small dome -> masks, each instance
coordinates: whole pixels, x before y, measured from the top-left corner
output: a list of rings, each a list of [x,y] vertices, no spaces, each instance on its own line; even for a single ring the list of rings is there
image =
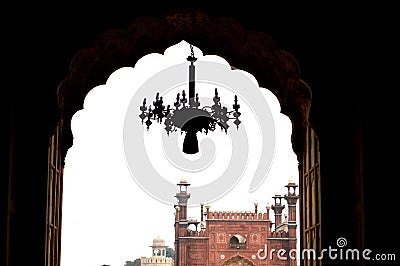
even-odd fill
[[[295,177],[291,177],[288,182],[289,185],[295,185],[296,183],[295,179],[293,178]]]
[[[165,246],[165,240],[160,238],[159,235],[157,238],[153,240],[153,246]]]
[[[180,183],[187,183],[187,179],[184,177],[183,176],[180,180]]]

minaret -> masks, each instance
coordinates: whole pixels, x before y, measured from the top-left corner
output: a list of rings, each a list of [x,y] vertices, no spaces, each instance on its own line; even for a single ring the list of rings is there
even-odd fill
[[[176,208],[177,214],[178,224],[179,222],[178,231],[179,231],[178,235],[181,236],[186,236],[187,228],[188,228],[187,209],[187,204],[188,200],[190,197],[190,193],[188,193],[188,186],[191,186],[190,185],[185,178],[182,178],[178,184],[179,190],[176,194],[175,197],[177,198],[178,202]]]
[[[200,203],[201,209],[200,215],[201,219],[201,222],[203,222],[204,218],[203,220],[204,210],[204,206],[203,208],[204,204],[202,203]]]
[[[181,256],[185,253],[181,246],[180,241],[180,237],[184,237],[187,236],[188,223],[187,214],[187,202],[190,197],[190,193],[188,193],[188,187],[190,185],[185,178],[181,178],[180,182],[176,185],[180,188],[179,189],[175,196],[177,199],[177,203],[175,206],[175,249],[174,266],[180,266]]]
[[[297,228],[296,221],[296,207],[297,201],[299,197],[296,193],[296,188],[298,187],[293,179],[290,179],[288,183],[285,187],[287,187],[288,191],[286,195],[283,197],[286,199],[288,206],[288,227],[289,237],[291,237],[295,238],[296,236],[296,226]]]
[[[289,243],[291,250],[295,250],[297,246],[297,241],[296,226],[297,228],[296,219],[296,204],[299,197],[296,193],[296,188],[299,186],[295,184],[295,180],[291,178],[286,186],[288,190],[287,194],[283,197],[286,199],[288,206],[288,229]],[[290,266],[296,266],[296,261],[294,260],[290,260]]]
[[[275,196],[271,197],[274,199],[274,203],[271,207],[272,210],[273,208],[275,215],[275,231],[282,223],[282,211],[285,207],[285,205],[282,205],[282,200],[283,196],[282,196],[278,193],[276,193]]]
[[[165,240],[160,238],[159,235],[157,238],[153,240],[153,245],[149,247],[153,248],[152,249],[152,257],[157,257],[157,259],[164,258],[166,258],[166,249]]]

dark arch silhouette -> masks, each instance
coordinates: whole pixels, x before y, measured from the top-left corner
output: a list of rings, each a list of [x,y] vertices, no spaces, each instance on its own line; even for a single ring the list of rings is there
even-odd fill
[[[13,20],[4,27],[3,65],[6,71],[4,76],[6,83],[2,105],[2,175],[0,188],[2,197],[2,246],[0,258],[4,265],[45,264],[44,254],[59,254],[60,227],[53,227],[49,222],[58,218],[48,210],[51,204],[58,204],[47,197],[52,184],[49,169],[62,180],[63,157],[59,149],[62,143],[64,156],[72,141],[69,125],[71,113],[80,109],[91,80],[100,72],[96,82],[107,77],[105,69],[124,63],[131,65],[138,58],[152,51],[160,51],[179,40],[189,41],[208,53],[216,53],[228,60],[231,65],[250,72],[265,86],[257,72],[270,76],[257,62],[262,58],[271,57],[255,49],[249,58],[245,52],[235,53],[243,43],[232,40],[244,39],[265,44],[269,51],[278,51],[282,57],[291,62],[291,56],[278,48],[283,48],[295,55],[301,66],[302,76],[312,88],[313,101],[309,120],[318,137],[318,147],[307,134],[308,130],[299,130],[307,117],[311,95],[298,77],[297,63],[286,63],[288,74],[278,73],[280,68],[269,67],[274,75],[281,76],[287,85],[280,88],[266,87],[279,96],[283,113],[288,114],[294,125],[293,145],[298,157],[304,141],[306,151],[309,146],[321,152],[321,164],[307,164],[314,158],[311,153],[304,152],[299,167],[302,188],[321,177],[320,187],[313,192],[301,189],[304,208],[299,210],[303,215],[301,226],[303,231],[313,213],[309,212],[305,203],[314,194],[318,208],[314,214],[322,219],[309,226],[323,226],[302,233],[304,243],[320,234],[321,238],[315,237],[320,248],[333,245],[339,236],[348,236],[352,246],[374,250],[390,251],[395,245],[378,230],[383,218],[375,215],[375,209],[381,213],[391,213],[397,195],[392,184],[393,173],[397,173],[396,156],[391,156],[398,136],[395,128],[398,100],[392,94],[398,83],[393,64],[397,49],[394,40],[394,17],[387,5],[364,5],[361,13],[359,3],[322,7],[301,2],[281,5],[276,1],[261,2],[251,1],[238,5],[234,2],[198,1],[181,1],[143,2],[143,6],[131,1],[125,1],[123,6],[116,3],[104,5],[77,5],[61,3],[43,8],[35,4],[32,8],[17,2],[8,6],[7,11],[13,12]],[[184,10],[161,17],[164,12],[182,6],[194,6],[207,13],[201,22],[197,18],[193,28]],[[280,47],[268,47],[268,41],[258,41],[250,30],[254,29],[271,34]],[[126,54],[127,48],[126,42],[119,42],[118,36],[130,36],[133,54]],[[90,44],[97,34],[111,28],[121,28],[104,35],[94,45]],[[68,75],[68,63],[81,47],[88,47],[75,56]],[[52,232],[54,245],[48,248],[48,230]],[[54,152],[49,163],[49,137]],[[388,204],[377,204],[376,196],[384,198]],[[332,219],[332,213],[339,214],[346,219]],[[59,102],[54,91],[63,78],[59,88]],[[161,20],[165,24],[160,35],[158,26]],[[171,37],[162,39],[148,38],[161,35]],[[305,177],[317,168],[318,175]],[[20,256],[21,250],[28,252],[30,256]],[[384,13],[383,19],[370,15]],[[136,17],[132,26],[127,22]],[[221,18],[217,16],[228,16],[236,19]],[[28,70],[21,75],[21,67]],[[315,202],[309,201],[311,208]]]
[[[206,55],[214,54],[223,57],[232,67],[246,71],[254,76],[260,87],[270,90],[277,98],[280,104],[282,113],[288,116],[292,124],[292,147],[300,163],[303,158],[305,147],[305,135],[310,126],[308,121],[312,94],[308,85],[300,77],[300,68],[296,59],[288,52],[279,48],[271,37],[264,32],[248,30],[242,27],[240,23],[230,18],[222,17],[212,17],[205,13],[192,9],[184,9],[171,12],[161,17],[141,17],[136,19],[125,29],[113,29],[100,34],[95,41],[93,46],[81,50],[74,56],[70,66],[70,74],[59,83],[57,95],[63,121],[71,121],[73,115],[82,108],[85,97],[91,89],[99,85],[105,84],[109,76],[115,71],[123,67],[134,67],[137,61],[144,56],[151,53],[163,53],[165,49],[183,40],[199,48]],[[69,123],[64,123],[62,130],[61,157],[65,158],[67,151],[72,145],[72,132]],[[245,265],[254,265],[249,262]]]
[[[133,21],[127,29],[118,29],[110,30],[98,36],[93,47],[89,47],[78,52],[71,61],[70,74],[59,84],[58,93],[59,103],[64,120],[69,122],[75,112],[82,108],[84,99],[87,93],[96,86],[105,83],[110,74],[122,67],[129,66],[134,66],[138,59],[150,53],[161,53],[170,46],[184,40],[200,48],[204,54],[217,54],[226,59],[230,65],[250,73],[256,78],[260,86],[271,90],[280,102],[281,112],[289,117],[293,125],[292,143],[294,152],[299,156],[302,149],[302,132],[308,117],[311,101],[311,91],[307,84],[301,79],[299,66],[295,58],[289,53],[278,48],[273,39],[265,33],[244,29],[237,21],[223,17],[213,18],[205,13],[192,9],[183,9],[169,13],[161,18],[147,17],[142,17]],[[63,158],[72,143],[72,133],[68,123],[64,126],[63,135],[64,139],[63,148]]]

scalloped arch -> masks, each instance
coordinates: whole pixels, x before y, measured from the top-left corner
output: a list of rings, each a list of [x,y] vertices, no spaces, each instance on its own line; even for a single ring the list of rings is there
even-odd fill
[[[252,266],[256,265],[254,264],[249,260],[241,256],[237,255],[237,256],[231,258],[226,261],[221,265],[224,266],[232,266],[237,265],[248,266]]]
[[[265,33],[256,31],[248,31],[242,27],[240,23],[230,18],[212,18],[205,13],[195,10],[182,9],[172,12],[158,18],[150,17],[141,17],[134,20],[126,30],[116,29],[104,32],[95,41],[93,47],[83,49],[76,54],[71,62],[69,76],[60,82],[58,89],[58,98],[62,116],[65,121],[70,121],[74,113],[83,108],[83,102],[86,95],[92,88],[105,83],[110,74],[122,67],[133,66],[141,57],[154,52],[163,53],[165,49],[184,40],[200,48],[204,54],[216,54],[226,59],[230,65],[251,73],[257,80],[261,88],[267,88],[276,96],[281,106],[281,112],[289,117],[293,125],[292,143],[294,152],[299,156],[302,149],[302,137],[304,125],[307,121],[311,103],[311,91],[309,87],[300,77],[300,68],[296,59],[289,53],[278,48],[272,38]],[[66,144],[66,149],[72,145],[72,136],[67,122],[64,136],[70,139]]]

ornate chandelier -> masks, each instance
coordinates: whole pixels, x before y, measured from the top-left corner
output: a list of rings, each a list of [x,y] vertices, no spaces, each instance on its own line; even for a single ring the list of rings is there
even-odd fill
[[[141,122],[146,124],[148,131],[153,119],[159,123],[163,122],[168,135],[172,132],[178,131],[178,127],[181,131],[186,132],[183,144],[183,152],[187,154],[194,154],[199,152],[197,135],[197,131],[207,133],[216,129],[217,125],[226,133],[229,126],[227,121],[234,118],[234,123],[238,129],[240,122],[239,117],[241,114],[239,111],[240,106],[236,94],[234,98],[233,111],[228,111],[227,107],[222,106],[220,97],[216,87],[212,106],[207,106],[200,108],[199,94],[195,92],[195,68],[194,63],[197,59],[194,55],[193,46],[190,44],[191,55],[186,58],[190,62],[189,69],[189,99],[183,89],[182,94],[178,93],[173,108],[168,104],[166,108],[163,102],[163,98],[158,92],[152,105],[147,106],[146,98],[144,98],[142,107],[140,105],[140,114]]]

